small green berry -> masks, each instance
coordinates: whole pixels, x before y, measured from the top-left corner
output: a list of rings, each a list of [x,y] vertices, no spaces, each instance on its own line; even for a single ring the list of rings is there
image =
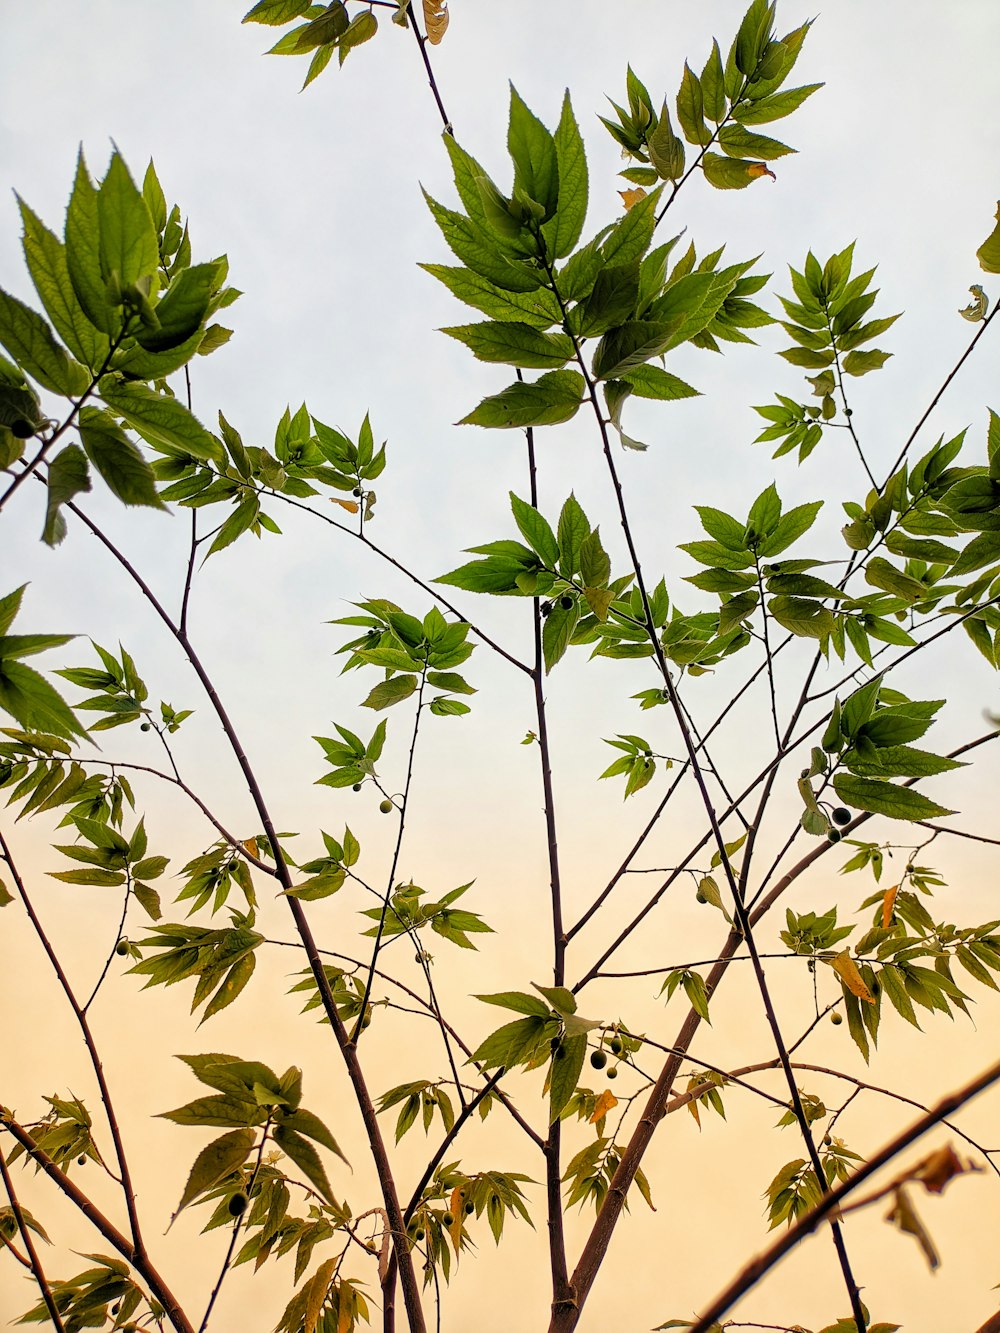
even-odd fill
[[[352,784],[352,789],[356,792],[361,790],[363,785],[360,781],[356,783]]]
[[[248,1199],[245,1193],[241,1192],[237,1192],[229,1198],[227,1206],[229,1214],[235,1218],[241,1216],[246,1211],[248,1204]]]
[[[464,1206],[464,1211],[467,1216],[475,1212],[475,1204],[471,1201],[467,1201]]]
[[[422,1241],[425,1237],[425,1231],[423,1227],[418,1227],[414,1232],[414,1237],[417,1242]]]
[[[615,1055],[620,1055],[623,1049],[623,1043],[619,1037],[615,1036],[608,1042],[610,1051]]]
[[[606,1077],[610,1080],[617,1078],[618,1074],[618,1070],[616,1066],[610,1066],[607,1071]]]
[[[607,1055],[601,1050],[595,1050],[590,1057],[590,1062],[593,1068],[598,1069],[604,1068],[607,1064]]]
[[[80,1155],[77,1159],[77,1165],[81,1167],[85,1165],[87,1161],[87,1157],[84,1155]]]
[[[843,836],[838,829],[830,828],[826,835],[829,842],[834,844],[840,842]]]
[[[835,1026],[840,1026],[843,1022],[843,1016],[840,1012],[835,1010],[831,1014],[831,1023]]]
[[[144,732],[149,732],[152,728],[151,723],[147,722],[141,723],[140,730]]]
[[[358,486],[354,487],[352,493],[354,497],[359,498],[362,496],[363,492],[362,487]]]
[[[455,1220],[453,1216],[450,1212],[447,1212],[442,1215],[441,1221],[442,1225],[447,1228],[452,1226]]]
[[[384,799],[379,803],[379,810],[384,814],[391,813],[394,808],[392,800]]]
[[[696,893],[696,901],[700,904],[704,904],[708,902],[708,900],[704,893],[699,889]]]
[[[905,868],[905,873],[909,875],[913,873],[915,868],[912,864],[907,864]]]
[[[842,827],[851,822],[851,813],[846,807],[836,807],[832,813],[832,819],[835,824]]]
[[[128,952],[128,945],[126,940],[121,939],[116,946],[116,954],[121,957],[127,956]]]

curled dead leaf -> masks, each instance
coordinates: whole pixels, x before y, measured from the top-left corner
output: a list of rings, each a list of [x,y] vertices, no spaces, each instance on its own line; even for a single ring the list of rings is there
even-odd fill
[[[971,322],[979,322],[986,317],[988,306],[988,299],[982,287],[976,283],[968,287],[973,299],[971,303],[958,311],[961,316]]]
[[[929,1192],[940,1194],[951,1179],[959,1175],[974,1169],[971,1163],[963,1163],[950,1145],[946,1145],[932,1153],[917,1165],[912,1174],[913,1178],[919,1180]]]
[[[852,994],[870,1004],[875,1002],[872,994],[862,977],[856,963],[845,949],[829,962],[845,986]]]
[[[637,187],[633,189],[627,189],[619,192],[624,204],[626,212],[647,195],[645,188]]]
[[[618,1105],[618,1098],[608,1089],[604,1089],[597,1098],[594,1111],[590,1118],[589,1123],[596,1124],[611,1110]]]
[[[427,40],[433,45],[439,44],[443,38],[449,23],[449,16],[447,0],[422,0]]]
[[[881,920],[883,929],[888,929],[892,922],[894,907],[900,885],[896,884],[887,888],[883,897]]]
[[[757,179],[767,175],[773,180],[777,180],[774,172],[768,168],[766,164],[762,162],[756,162],[748,165],[747,170],[747,175],[752,179]]]
[[[353,514],[359,512],[359,506],[356,502],[347,500],[340,499],[336,497],[331,497],[331,502],[338,505]]]

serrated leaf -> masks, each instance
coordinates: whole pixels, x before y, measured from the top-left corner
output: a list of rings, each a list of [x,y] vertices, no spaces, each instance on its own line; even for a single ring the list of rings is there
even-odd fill
[[[255,1145],[256,1133],[252,1128],[235,1129],[222,1135],[204,1148],[195,1160],[174,1215],[178,1213],[202,1194],[212,1189],[228,1176],[241,1168]]]

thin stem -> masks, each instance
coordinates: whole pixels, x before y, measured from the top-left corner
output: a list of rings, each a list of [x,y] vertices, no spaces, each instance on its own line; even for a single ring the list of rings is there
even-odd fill
[[[401,805],[399,809],[399,821],[396,840],[377,927],[371,959],[355,1026],[350,1038],[351,1043],[356,1045],[365,1019],[374,978],[374,970],[382,947],[383,937],[403,839],[417,743],[423,706],[423,695],[426,683],[426,664],[419,681],[414,722],[409,749],[405,782]]]
[[[199,1326],[198,1333],[205,1333],[214,1307],[221,1290],[225,1278],[230,1269],[237,1241],[245,1214],[234,1217],[230,1239],[219,1276],[211,1293],[205,1313]],[[251,1175],[246,1187],[246,1197],[250,1199],[255,1181],[260,1170],[264,1150],[269,1136],[270,1118],[263,1127],[263,1131]]]
[[[194,1333],[193,1327],[186,1317],[177,1300],[153,1265],[144,1249],[139,1249],[111,1223],[108,1219],[39,1146],[29,1132],[5,1110],[0,1110],[0,1128],[8,1131],[34,1161],[102,1234],[107,1241],[138,1271],[155,1297],[165,1309],[167,1317],[177,1333]]]
[[[957,1091],[942,1099],[935,1107],[890,1141],[848,1179],[829,1191],[780,1238],[769,1248],[749,1263],[713,1302],[691,1329],[691,1333],[708,1333],[726,1311],[758,1282],[770,1269],[837,1208],[847,1196],[929,1130],[953,1113],[1000,1078],[999,1061]]]
[[[0,830],[0,853],[9,870],[22,903],[80,1028],[97,1081],[102,1103],[114,1146],[135,1254],[145,1261],[146,1252],[136,1205],[134,1188],[110,1089],[105,1078],[102,1062],[84,1009],[79,1003],[61,963],[33,906],[2,830]]]
[[[214,709],[242,773],[272,851],[285,898],[317,984],[320,999],[340,1049],[365,1126],[389,1221],[403,1288],[404,1300],[411,1326],[410,1333],[427,1333],[420,1296],[403,1223],[394,1178],[375,1110],[357,1054],[356,1042],[351,1040],[341,1018],[302,904],[288,892],[294,887],[267,804],[237,732],[207,672],[187,635],[176,626],[145,580],[126,557],[76,505],[70,504],[70,508],[131,577],[171,635],[175,638],[200,681]]]
[[[452,123],[445,109],[442,98],[427,51],[428,39],[420,30],[417,24],[412,3],[406,7],[406,13],[409,24],[414,34],[427,77],[443,126],[444,132],[453,136],[454,132]]]
[[[29,1227],[20,1206],[7,1166],[3,1152],[0,1150],[0,1172],[13,1214],[22,1238],[29,1264],[54,1328],[60,1333],[65,1333],[65,1329],[32,1238]]]

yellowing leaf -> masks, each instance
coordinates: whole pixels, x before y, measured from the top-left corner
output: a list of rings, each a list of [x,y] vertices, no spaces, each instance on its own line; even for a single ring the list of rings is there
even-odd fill
[[[971,322],[979,322],[985,318],[988,307],[988,299],[982,287],[975,283],[968,288],[973,297],[973,301],[967,306],[957,312]]]
[[[243,841],[242,844],[246,851],[253,857],[258,858],[259,855],[257,837],[252,837]]]
[[[1000,201],[998,201],[996,216],[998,224],[977,251],[977,257],[984,271],[994,273],[1000,273]]]
[[[448,0],[422,0],[427,40],[433,45],[439,44],[443,38],[449,23]]]
[[[830,961],[831,965],[845,986],[852,994],[870,1004],[874,1003],[874,998],[862,977],[856,964],[846,949]]]
[[[900,1231],[914,1236],[921,1248],[932,1272],[939,1266],[940,1260],[932,1241],[911,1203],[903,1187],[899,1186],[894,1192],[892,1207],[886,1215],[886,1220],[898,1227]]]
[[[887,888],[883,897],[881,921],[883,929],[888,929],[892,921],[895,902],[900,886],[897,884]]]
[[[303,1324],[303,1333],[315,1333],[320,1314],[339,1260],[335,1257],[324,1262],[316,1272],[308,1283]]]
[[[777,180],[774,172],[767,167],[765,163],[761,162],[753,162],[748,165],[747,170],[747,174],[750,179],[757,179],[767,175],[773,180]]]
[[[642,199],[646,197],[647,191],[641,187],[619,191],[621,197],[626,211],[630,209]]]
[[[335,497],[331,497],[331,503],[335,503],[351,513],[357,513],[359,510],[359,506],[356,502],[340,499]]]
[[[353,1321],[352,1303],[342,1288],[339,1293],[338,1312],[338,1320],[335,1333],[350,1333],[351,1326]]]
[[[607,588],[586,588],[582,591],[590,609],[599,621],[603,622],[607,619],[609,607],[614,599],[614,592]]]
[[[618,1098],[608,1089],[604,1089],[597,1098],[594,1111],[590,1118],[589,1123],[596,1124],[611,1110],[618,1105]]]

